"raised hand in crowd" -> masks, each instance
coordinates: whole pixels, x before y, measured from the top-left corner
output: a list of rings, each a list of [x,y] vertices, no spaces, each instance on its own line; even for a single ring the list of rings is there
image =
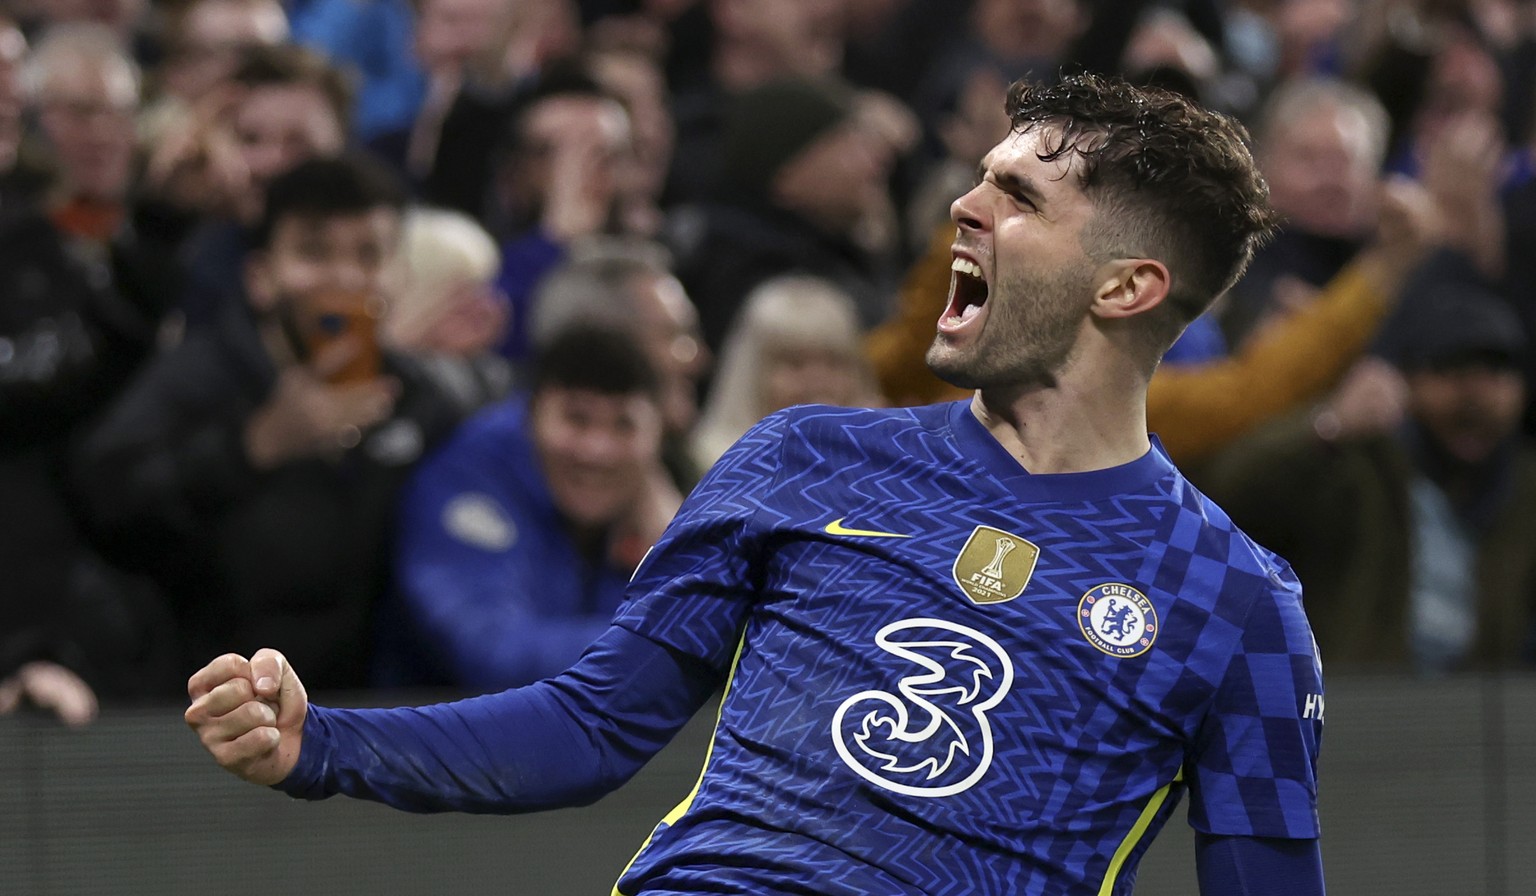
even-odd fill
[[[10,676],[0,680],[0,717],[15,711],[26,702],[51,713],[70,727],[83,727],[96,718],[98,708],[97,697],[88,684],[76,674],[67,668],[51,661],[35,661],[23,665]]]
[[[547,155],[550,175],[546,183],[541,222],[546,233],[560,242],[599,232],[608,221],[614,204],[617,185],[614,175],[614,156],[628,147],[629,135],[628,124],[618,106],[556,99],[548,104],[543,114],[548,118],[539,129],[546,143],[539,150]]]
[[[1447,239],[1448,222],[1441,204],[1425,184],[1400,176],[1393,176],[1383,180],[1378,190],[1376,227],[1372,241],[1362,250],[1357,260],[1362,269],[1380,285],[1387,294],[1395,297],[1407,277],[1433,247],[1440,245]]]
[[[281,370],[268,400],[252,414],[244,430],[245,448],[254,468],[269,469],[291,460],[335,453],[358,445],[364,430],[390,417],[401,387],[396,379],[379,374],[354,382],[332,381],[367,348],[354,337],[348,337],[324,348],[308,363],[292,363]]]
[[[1312,420],[1315,433],[1326,442],[1388,432],[1402,423],[1406,413],[1408,401],[1408,385],[1402,373],[1389,362],[1375,357],[1366,357],[1354,365],[1331,396],[1314,413]]]
[[[144,170],[143,187],[148,194],[178,207],[209,215],[224,216],[236,214],[238,199],[250,188],[250,177],[230,123],[230,116],[240,98],[240,92],[232,88],[214,90],[197,101],[188,111],[188,124],[184,127],[167,129],[160,140],[152,146]]]
[[[1466,254],[1486,277],[1497,278],[1502,275],[1505,264],[1505,231],[1499,191],[1503,178],[1507,147],[1501,126],[1493,115],[1479,110],[1469,110],[1457,116],[1434,137],[1424,158],[1422,178],[1445,219],[1444,230],[1448,245]]]

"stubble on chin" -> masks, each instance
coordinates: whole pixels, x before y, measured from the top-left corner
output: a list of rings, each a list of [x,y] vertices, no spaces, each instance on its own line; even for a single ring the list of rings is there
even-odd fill
[[[979,343],[965,350],[946,345],[943,336],[939,334],[930,346],[925,359],[930,370],[944,382],[964,390],[1004,388],[1055,388],[1059,374],[1072,354],[1070,345],[1057,340],[1043,353],[1037,345],[1021,351],[1000,354]]]
[[[931,372],[949,385],[968,390],[978,388],[956,349],[946,345],[943,335],[937,335],[927,351],[925,357],[925,361]]]

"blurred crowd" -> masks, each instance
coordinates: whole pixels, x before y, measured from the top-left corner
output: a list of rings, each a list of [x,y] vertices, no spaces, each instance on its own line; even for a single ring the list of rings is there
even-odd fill
[[[1432,675],[1536,665],[1536,455],[1532,455],[1536,230],[1536,2],[1509,0],[10,0],[0,5],[0,714],[28,703],[82,724],[101,702],[175,698],[187,673],[217,653],[280,646],[315,690],[440,687],[483,693],[562,670],[606,624],[632,571],[705,468],[764,414],[801,402],[902,406],[964,397],[922,364],[951,280],[949,203],[971,186],[979,160],[1009,129],[1002,102],[1009,83],[1090,69],[1185,93],[1246,123],[1284,225],[1241,282],[1175,344],[1150,386],[1149,425],[1176,460],[1256,538],[1295,565],[1327,668]]]

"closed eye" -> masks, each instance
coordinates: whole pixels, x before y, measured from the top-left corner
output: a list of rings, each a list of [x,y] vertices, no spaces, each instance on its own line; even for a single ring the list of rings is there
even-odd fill
[[[988,172],[984,167],[977,171],[977,183],[990,182],[1022,208],[1029,210],[1038,210],[1040,206],[1038,200],[1039,193],[1028,179],[1010,172]]]

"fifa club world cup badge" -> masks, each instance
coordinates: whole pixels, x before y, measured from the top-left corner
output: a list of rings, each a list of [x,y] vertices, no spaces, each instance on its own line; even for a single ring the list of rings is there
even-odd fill
[[[1156,640],[1159,624],[1154,605],[1140,590],[1122,583],[1106,583],[1089,590],[1080,600],[1077,617],[1080,628],[1089,643],[1104,653],[1121,658],[1136,657],[1146,652]]]
[[[1012,600],[1022,593],[1033,575],[1040,548],[1022,537],[987,526],[977,526],[958,555],[952,567],[953,578],[962,590],[976,604],[991,604]]]

